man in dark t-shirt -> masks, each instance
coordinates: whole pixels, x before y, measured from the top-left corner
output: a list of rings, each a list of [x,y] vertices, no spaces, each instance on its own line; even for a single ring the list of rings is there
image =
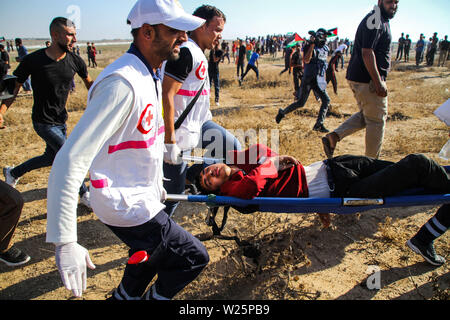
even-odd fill
[[[210,85],[214,84],[215,92],[215,102],[217,106],[219,106],[220,90],[220,77],[219,64],[221,60],[223,55],[223,51],[219,48],[219,44],[216,44],[215,46],[210,52],[208,68],[209,75]]]
[[[244,68],[246,53],[246,48],[242,40],[239,40],[238,56],[237,67],[237,76],[239,80],[240,76],[241,75],[244,73]]]
[[[39,50],[28,55],[23,59],[13,74],[17,77],[14,98],[4,101],[7,108],[11,106],[24,81],[30,76],[33,90],[34,103],[32,110],[32,120],[35,131],[46,142],[46,149],[43,155],[33,158],[14,168],[8,167],[3,169],[6,181],[10,185],[14,187],[20,178],[26,173],[36,169],[51,166],[57,153],[67,139],[67,128],[66,123],[68,116],[66,105],[71,83],[75,74],[79,75],[84,82],[85,86],[89,89],[93,82],[88,73],[86,65],[78,55],[72,53],[73,46],[76,42],[76,30],[73,22],[65,18],[55,18],[50,25],[50,31],[53,42],[49,48]],[[83,184],[79,192],[84,204],[88,204],[86,200],[88,196],[87,189]]]
[[[445,65],[445,63],[447,60],[449,49],[449,45],[448,36],[446,35],[444,39],[439,44],[440,54],[439,56],[438,67],[442,66],[443,68]]]
[[[404,44],[404,60],[405,62],[409,62],[409,55],[411,48],[412,41],[411,40],[409,37],[409,35],[406,35],[405,41]]]
[[[324,150],[328,157],[332,157],[337,143],[346,137],[362,129],[366,129],[366,157],[379,158],[383,141],[388,111],[388,91],[386,85],[386,80],[390,67],[390,51],[392,39],[389,21],[396,15],[399,0],[379,0],[377,7],[363,19],[358,28],[355,39],[354,49],[349,64],[346,77],[357,101],[360,110],[333,132],[323,137]]]
[[[402,33],[401,36],[398,41],[398,47],[396,61],[401,61],[405,46],[405,42],[404,33]]]

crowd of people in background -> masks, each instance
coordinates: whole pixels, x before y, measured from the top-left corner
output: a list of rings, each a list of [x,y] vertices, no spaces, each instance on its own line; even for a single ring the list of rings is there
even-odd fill
[[[439,40],[437,31],[435,32],[432,37],[429,37],[428,42],[423,32],[420,36],[415,45],[416,65],[419,66],[425,60],[427,66],[433,66],[435,61],[436,54],[439,52],[438,67],[443,67],[449,58],[448,51],[449,53],[449,44],[447,35],[441,40]],[[409,34],[402,33],[398,41],[397,53],[395,61],[400,61],[409,62],[410,51],[413,50],[412,43]]]

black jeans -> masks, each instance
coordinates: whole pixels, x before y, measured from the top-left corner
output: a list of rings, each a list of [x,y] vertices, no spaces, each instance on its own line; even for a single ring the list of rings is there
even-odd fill
[[[210,68],[209,71],[209,73],[210,85],[214,84],[215,94],[215,101],[218,102],[219,102],[220,94],[220,74],[219,69]]]
[[[253,65],[248,64],[246,68],[246,69],[245,73],[241,76],[241,80],[245,80],[244,79],[250,70],[253,70],[255,73],[258,81],[259,79],[259,71],[257,67]]]
[[[283,110],[283,114],[287,114],[296,110],[296,109],[304,107],[309,97],[311,90],[312,90],[318,95],[321,100],[321,106],[316,123],[316,125],[323,125],[327,114],[330,102],[331,101],[325,89],[324,92],[319,88],[316,77],[310,77],[306,78],[304,77],[297,93],[298,100]]]
[[[237,67],[237,77],[239,78],[240,74],[242,76],[244,73],[244,61],[238,60]]]
[[[209,262],[209,256],[206,249],[200,241],[177,224],[163,211],[150,221],[140,226],[124,228],[108,226],[118,238],[122,240],[130,248],[129,253],[130,257],[135,253],[141,250],[145,250],[151,255],[148,262],[140,264],[126,266],[121,284],[128,295],[132,297],[141,297],[154,277],[159,275],[154,285],[158,294],[168,299],[172,298],[199,275]]]
[[[333,182],[335,186],[333,196],[338,197],[363,197],[372,198],[394,196],[404,191],[419,188],[423,189],[432,194],[443,194],[450,193],[450,180],[445,168],[426,156],[419,154],[413,154],[408,156],[396,163],[360,156],[354,156],[346,155],[334,158],[327,162],[331,173]]]
[[[45,152],[40,156],[35,157],[14,168],[11,172],[12,176],[16,178],[19,178],[31,171],[52,166],[54,160],[57,154],[67,140],[67,128],[66,124],[60,125],[48,124],[33,122],[33,126],[35,131],[46,144]],[[79,195],[81,196],[89,190],[83,183],[79,190]]]

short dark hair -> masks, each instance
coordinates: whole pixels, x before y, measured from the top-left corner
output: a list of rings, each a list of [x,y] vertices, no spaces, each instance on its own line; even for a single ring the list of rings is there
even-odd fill
[[[74,22],[64,17],[57,17],[53,19],[50,25],[50,34],[52,31],[56,31],[56,29],[61,29],[64,27],[75,27],[75,26]]]
[[[222,11],[215,7],[210,5],[202,5],[194,11],[193,15],[195,16],[206,20],[206,24],[210,24],[208,23],[215,17],[223,18],[226,23],[226,17],[224,13]]]
[[[139,33],[140,28],[134,28],[136,29],[132,29],[131,32],[133,38],[135,41],[138,35],[138,31]],[[129,20],[127,20],[127,24],[130,25],[131,25],[131,21]]]

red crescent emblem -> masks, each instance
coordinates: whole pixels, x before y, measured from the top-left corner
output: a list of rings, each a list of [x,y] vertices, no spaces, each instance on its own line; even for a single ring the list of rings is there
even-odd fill
[[[145,109],[141,115],[138,125],[137,129],[143,134],[147,134],[151,131],[153,127],[151,125],[154,117],[151,111],[152,104],[149,104]]]
[[[196,75],[199,80],[204,80],[206,78],[207,72],[207,67],[206,69],[205,64],[203,60],[200,65],[197,69],[196,71]]]

